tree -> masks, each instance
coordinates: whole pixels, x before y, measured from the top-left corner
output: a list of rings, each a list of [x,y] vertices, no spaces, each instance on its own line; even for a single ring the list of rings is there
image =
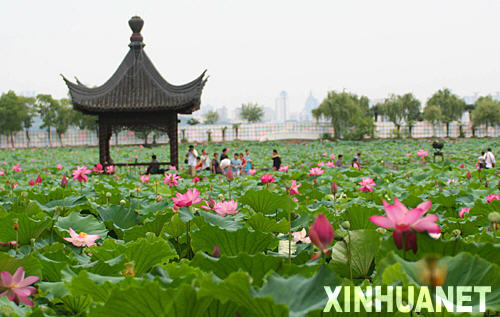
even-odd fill
[[[86,115],[79,111],[74,110],[70,110],[70,125],[77,127],[80,129],[85,130],[93,131],[97,133],[98,129],[97,116],[93,115]]]
[[[239,129],[241,125],[241,123],[234,123],[232,126],[233,129],[235,134],[235,139],[238,139]]]
[[[445,88],[446,89],[439,90],[431,96],[427,102],[427,106],[437,106],[441,111],[441,117],[440,121],[446,123],[446,132],[447,138],[449,135],[449,126],[450,122],[457,121],[462,115],[465,110],[466,104],[464,100],[460,98],[456,95],[452,93],[449,89]]]
[[[47,128],[49,146],[51,146],[51,128],[55,127],[57,122],[57,113],[59,109],[60,105],[58,101],[48,94],[39,94],[36,98],[36,108],[38,113],[39,113],[43,123],[40,128]]]
[[[432,124],[433,136],[435,136],[435,124],[436,124],[441,121],[442,117],[442,113],[440,108],[438,106],[432,105],[427,105],[424,110],[423,116],[425,120],[431,123]]]
[[[72,111],[75,111],[71,107],[71,101],[68,99],[62,99],[59,101],[59,105],[57,109],[55,125],[56,133],[59,139],[61,145],[63,146],[62,135],[66,133],[72,121]]]
[[[264,114],[262,107],[255,103],[256,104],[250,103],[246,103],[248,104],[242,104],[240,111],[240,115],[241,119],[245,120],[250,123],[255,122],[259,122],[261,121]]]
[[[219,115],[217,111],[209,111],[205,114],[205,118],[204,123],[207,124],[215,124],[217,123],[219,119]]]
[[[488,126],[492,126],[500,124],[500,102],[495,100],[490,96],[486,97],[481,97],[476,101],[474,110],[472,112],[472,124],[473,132],[479,125],[485,124],[488,130]]]
[[[409,127],[409,134],[411,138],[411,130],[413,126],[414,121],[417,120],[420,110],[421,103],[413,94],[409,93],[403,95],[392,95],[384,101],[384,102],[381,106],[381,110],[384,115],[387,116],[390,121],[393,122],[396,127],[398,138],[400,135],[400,128],[403,122],[408,123]]]
[[[25,101],[24,97],[20,97],[16,95],[13,91],[8,91],[10,92],[5,93],[0,96],[0,134],[7,136],[10,140],[12,147],[14,147],[14,134],[22,130],[23,128],[23,123],[29,115],[28,109]]]
[[[33,123],[33,118],[35,114],[36,110],[35,109],[35,103],[36,99],[31,97],[26,97],[20,96],[17,98],[20,98],[22,103],[25,105],[26,113],[25,111],[23,122],[23,130],[24,128],[28,148],[30,145],[30,136],[29,129],[32,127]]]
[[[373,135],[375,126],[373,122],[372,114],[369,108],[369,99],[364,96],[360,96],[346,92],[329,91],[327,96],[318,107],[312,110],[313,117],[318,120],[322,117],[331,121],[334,131],[334,140],[342,137],[349,139],[361,139],[368,135]]]
[[[187,124],[195,126],[193,125],[196,125],[200,123],[200,121],[195,118],[190,118],[187,122]]]

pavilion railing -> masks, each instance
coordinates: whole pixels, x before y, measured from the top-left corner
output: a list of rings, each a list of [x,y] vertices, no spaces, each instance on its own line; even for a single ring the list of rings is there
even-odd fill
[[[179,126],[179,141],[198,142],[204,142],[208,141],[215,142],[231,141],[236,139],[250,141],[282,140],[291,139],[313,140],[319,138],[326,133],[333,134],[333,129],[328,122],[302,122],[300,123],[268,123],[240,124],[237,133],[231,124],[223,125],[198,125],[194,126],[186,125]],[[30,138],[29,143],[25,132],[19,132],[13,138],[14,147],[19,148],[31,147],[88,146],[96,146],[98,142],[96,132],[76,129],[70,129],[60,137],[52,130],[50,141],[46,130],[29,131]],[[417,122],[412,129],[412,138],[446,137],[445,124],[433,125],[428,122]],[[122,145],[145,144],[144,140],[132,131],[123,131],[117,135],[112,136],[110,145]],[[389,122],[376,122],[374,138],[390,138],[396,136],[394,124]],[[459,137],[461,125],[464,137],[472,137],[472,129],[470,123],[464,125],[453,121],[449,126],[449,137]],[[487,129],[483,126],[475,130],[475,137],[500,137],[500,130],[498,125]],[[151,134],[148,138],[148,143],[156,142],[162,144],[168,143],[168,136],[164,134],[155,136]],[[0,136],[0,148],[12,148],[11,139],[5,136]],[[401,137],[408,137],[408,127],[404,125],[400,128]]]

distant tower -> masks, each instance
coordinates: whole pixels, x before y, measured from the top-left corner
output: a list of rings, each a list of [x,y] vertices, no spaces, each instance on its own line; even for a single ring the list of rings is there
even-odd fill
[[[276,121],[279,122],[285,122],[287,119],[287,113],[288,95],[286,91],[282,91],[279,96],[276,100],[275,105],[275,111]]]
[[[311,90],[310,93],[307,99],[306,100],[304,108],[303,113],[301,116],[303,121],[311,121],[312,119],[312,110],[318,107],[319,105],[319,101],[313,95]]]

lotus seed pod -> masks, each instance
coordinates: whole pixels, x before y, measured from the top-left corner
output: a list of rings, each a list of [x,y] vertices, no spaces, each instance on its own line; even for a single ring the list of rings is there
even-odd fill
[[[453,237],[457,237],[457,236],[461,235],[461,231],[458,229],[454,229],[451,234]]]
[[[106,193],[106,198],[111,198],[112,194],[109,192]]]
[[[126,201],[124,200],[120,200],[120,205],[125,205],[126,203]]]
[[[350,228],[350,223],[349,221],[345,221],[341,223],[342,228],[346,229],[344,230],[349,230]]]
[[[488,214],[488,219],[490,222],[499,223],[500,221],[500,213],[496,212],[492,212]]]

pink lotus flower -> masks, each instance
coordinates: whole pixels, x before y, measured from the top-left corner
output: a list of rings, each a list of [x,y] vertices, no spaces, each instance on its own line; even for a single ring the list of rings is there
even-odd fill
[[[63,176],[62,180],[61,181],[61,185],[60,183],[61,187],[65,188],[63,187],[66,187],[68,184],[68,178],[67,180],[66,176]]]
[[[323,162],[318,162],[317,165],[321,167],[322,167],[326,164]]]
[[[274,177],[272,176],[274,175],[269,174],[265,174],[263,175],[262,175],[260,179],[262,182],[262,183],[266,184],[267,183],[271,183],[275,181]]]
[[[226,179],[230,182],[234,180],[234,175],[231,168],[230,167],[226,173]]]
[[[8,241],[10,242],[2,243],[0,241],[0,244],[2,247],[15,246],[19,244],[15,241]]]
[[[486,199],[487,202],[490,203],[495,200],[500,200],[500,195],[495,194],[491,194],[487,196]]]
[[[232,215],[238,213],[237,208],[238,204],[237,201],[231,200],[227,201],[217,202],[214,207],[214,211],[223,217],[226,215]]]
[[[334,237],[334,231],[332,226],[324,214],[319,214],[316,219],[313,225],[309,231],[309,237],[312,243],[319,247],[322,253],[328,253],[327,250],[333,241]]]
[[[106,174],[113,174],[115,173],[115,169],[113,165],[108,165],[110,166],[106,166],[105,170]]]
[[[20,167],[20,163],[17,164],[13,166],[13,171],[16,172],[21,172],[22,170]]]
[[[460,166],[461,169],[464,169],[465,166],[463,162]]]
[[[447,181],[447,185],[450,185],[452,183],[456,183],[456,180],[454,179],[450,179]]]
[[[5,174],[3,170],[0,170],[0,176],[4,176]]]
[[[292,233],[293,237],[295,243],[299,242],[308,244],[312,242],[311,241],[309,237],[307,237],[307,234],[305,228],[304,228],[300,231],[294,232]]]
[[[35,185],[35,181],[32,179],[31,179],[28,184],[30,186],[34,186]]]
[[[323,153],[322,155],[323,157],[327,157],[329,155],[327,153]]]
[[[6,161],[3,161],[2,164],[5,165],[7,164]]]
[[[145,175],[140,176],[140,180],[142,184],[149,184],[149,178],[150,178],[149,174],[145,174]]]
[[[95,167],[91,170],[98,173],[102,173],[103,171],[103,167],[101,163],[97,163]]]
[[[39,174],[35,181],[36,184],[41,184],[42,183],[42,179],[40,175]]]
[[[290,195],[298,195],[299,193],[298,188],[303,185],[301,184],[297,184],[296,180],[292,180],[291,183],[291,187],[290,185],[289,191],[288,189]]]
[[[78,235],[70,226],[69,231],[70,237],[64,237],[64,240],[71,242],[74,246],[78,247],[82,247],[86,246],[88,247],[96,245],[95,241],[101,236],[97,235],[90,235],[84,232],[80,232]]]
[[[284,172],[288,172],[289,168],[289,166],[285,165],[283,167],[282,165],[279,169],[279,171]]]
[[[336,168],[335,164],[336,163],[332,161],[328,161],[326,164],[326,166],[334,168],[335,166]]]
[[[330,157],[331,160],[335,160],[336,157],[335,154],[331,154]]]
[[[470,208],[462,208],[459,212],[459,214],[460,218],[464,218],[465,213],[469,213],[470,212]]]
[[[169,170],[176,170],[177,169],[176,166],[169,166]]]
[[[164,178],[163,183],[167,183],[169,187],[170,187],[174,186],[178,184],[178,180],[182,178],[175,173],[173,174],[169,173],[167,174],[166,174]]]
[[[92,172],[85,166],[77,166],[77,169],[72,171],[73,175],[73,180],[76,180],[80,182],[84,181],[85,183],[88,179],[88,176],[86,176]]]
[[[63,168],[62,164],[57,164],[56,168],[59,170],[61,170]]]
[[[201,179],[197,176],[195,176],[192,181],[194,182],[192,183],[196,183],[195,184],[199,182],[200,180]]]
[[[198,204],[203,200],[199,197],[200,193],[195,187],[194,189],[190,189],[185,193],[184,194],[176,193],[176,197],[174,197],[170,198],[174,201],[174,206],[178,208],[186,206],[189,206]]]
[[[304,168],[304,164],[301,164],[300,167],[302,170]]]
[[[471,174],[469,170],[466,175],[466,178],[469,179],[473,176]]]
[[[360,192],[364,192],[368,191],[373,192],[373,191],[372,187],[376,186],[376,184],[373,180],[372,178],[368,178],[362,177],[362,181],[357,184],[362,185],[360,188]]]
[[[163,199],[161,195],[158,195],[156,199],[158,203],[159,202],[163,200]]]
[[[201,209],[202,208],[208,211],[213,210],[214,206],[215,208],[216,202],[214,199],[210,198],[208,201],[204,200],[205,205],[201,205]]]
[[[429,155],[427,150],[424,151],[423,149],[419,149],[416,154],[418,156],[423,160],[424,158],[429,156]]]
[[[434,223],[439,219],[436,215],[431,214],[421,218],[430,209],[432,205],[431,201],[427,201],[420,204],[414,209],[409,210],[395,197],[393,206],[389,204],[384,200],[382,200],[387,216],[371,216],[370,219],[375,225],[388,229],[393,229],[393,239],[398,249],[403,249],[403,234],[406,233],[405,242],[405,250],[410,250],[411,248],[415,254],[417,251],[417,239],[416,232],[428,231],[430,233],[440,233],[441,229],[438,224]]]
[[[323,174],[324,174],[324,170],[323,170],[319,167],[314,167],[310,169],[309,172],[308,176],[319,176]]]
[[[6,271],[1,271],[0,286],[0,297],[5,296],[11,301],[15,302],[17,304],[21,302],[29,306],[33,306],[32,301],[28,297],[32,295],[37,293],[36,287],[29,286],[41,279],[37,276],[29,276],[24,279],[25,272],[23,267],[18,267],[16,271],[13,275]]]
[[[408,158],[412,156],[412,153],[407,153],[406,155]]]
[[[257,169],[250,169],[248,172],[249,175],[251,176],[255,175],[257,171],[255,170]]]

